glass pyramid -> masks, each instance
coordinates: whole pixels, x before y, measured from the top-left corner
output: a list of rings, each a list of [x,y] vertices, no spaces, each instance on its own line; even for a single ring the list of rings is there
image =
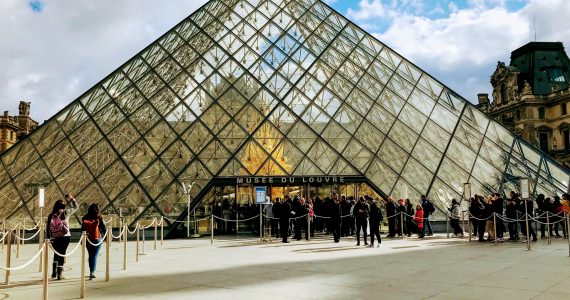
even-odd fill
[[[75,193],[85,209],[90,202],[98,202],[109,213],[117,213],[120,208],[134,216],[131,221],[152,216],[185,219],[186,200],[180,191],[180,181],[194,181],[192,206],[198,205],[212,188],[214,180],[247,176],[359,176],[380,195],[401,195],[406,191],[410,199],[418,199],[421,194],[429,195],[440,210],[445,210],[452,198],[462,199],[464,183],[470,182],[472,194],[516,190],[520,177],[529,177],[533,194],[567,192],[569,173],[553,160],[517,137],[438,81],[318,0],[212,0],[78,98],[25,139],[1,155],[0,174],[0,196],[5,207],[0,218],[39,220],[36,198],[37,186],[45,186],[48,209],[66,193]]]

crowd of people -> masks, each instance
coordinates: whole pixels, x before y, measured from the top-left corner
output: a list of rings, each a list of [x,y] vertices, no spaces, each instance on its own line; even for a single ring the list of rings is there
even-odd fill
[[[385,207],[388,224],[388,233],[387,238],[392,238],[403,234],[409,237],[416,232],[421,239],[426,235],[433,235],[433,231],[428,217],[435,211],[435,207],[427,197],[422,196],[420,204],[414,207],[409,199],[400,199],[397,204],[391,196],[382,202],[367,195],[359,198],[340,196],[334,192],[331,197],[310,199],[297,196],[293,197],[276,198],[271,204],[265,206],[264,213],[270,220],[271,232],[277,238],[281,238],[283,243],[287,243],[290,236],[297,240],[301,240],[304,236],[307,240],[317,232],[322,232],[326,234],[332,234],[334,241],[338,243],[342,237],[356,236],[357,246],[361,246],[361,235],[365,246],[373,247],[376,239],[376,246],[381,245],[380,225],[384,218],[381,207]],[[370,245],[368,241],[368,235],[370,235]]]
[[[505,225],[506,223],[509,236],[508,241],[515,241],[520,240],[527,242],[527,237],[534,241],[538,240],[537,233],[533,227],[534,219],[540,224],[540,236],[543,240],[548,237],[565,238],[569,238],[563,220],[565,213],[570,213],[570,194],[563,194],[562,199],[558,196],[550,197],[546,197],[542,193],[538,195],[535,202],[529,199],[521,199],[520,195],[512,190],[505,202],[498,192],[488,196],[476,195],[470,199],[469,214],[473,229],[472,235],[477,237],[480,242],[490,241],[491,242],[504,242]],[[562,235],[560,235],[559,227],[562,231]],[[527,223],[529,224],[527,233]]]

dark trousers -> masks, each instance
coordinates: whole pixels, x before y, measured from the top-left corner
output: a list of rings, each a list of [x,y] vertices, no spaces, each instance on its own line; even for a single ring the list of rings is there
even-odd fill
[[[426,227],[428,229],[428,233],[429,235],[433,235],[433,231],[429,220],[428,216],[426,216],[423,222],[424,222],[423,230],[425,234]]]
[[[392,216],[391,215],[388,219],[388,222],[389,232],[388,236],[392,237],[395,236],[396,215]]]
[[[52,246],[54,250],[63,255],[65,255],[70,242],[70,237],[69,237],[63,236],[65,237],[56,238],[52,240]],[[53,259],[54,263],[57,262],[58,266],[63,266],[65,261],[65,258],[55,253]]]
[[[536,233],[532,225],[532,221],[529,217],[529,231],[528,236],[533,239],[536,239]],[[527,237],[527,232],[526,223],[525,221],[521,221],[520,223],[521,231],[525,238]]]
[[[356,218],[356,233],[357,241],[358,245],[360,242],[360,230],[362,229],[364,237],[364,243],[367,244],[367,219],[365,218]]]
[[[477,224],[477,229],[478,233],[479,241],[484,241],[484,239],[486,228],[486,221],[478,221]]]
[[[381,243],[381,239],[379,227],[379,222],[373,221],[371,221],[370,224],[370,235],[371,243],[373,246],[375,235],[376,237],[379,245]]]
[[[463,231],[459,224],[459,219],[450,218],[450,224],[454,231],[455,236],[456,235],[463,234]]]
[[[272,234],[273,235],[277,238],[279,238],[279,219],[270,219],[270,222]]]
[[[478,235],[478,231],[479,225],[478,227],[479,221],[475,219],[472,219],[470,220],[473,228],[473,236],[477,237]]]
[[[93,246],[88,241],[86,246],[89,256],[88,261],[89,265],[90,273],[94,273],[96,270],[97,260],[101,246],[101,244],[97,245],[99,246]],[[90,241],[95,244],[99,243],[99,241]]]
[[[333,235],[334,240],[336,241],[340,241],[340,231],[341,223],[340,219],[338,220],[331,220],[330,225],[331,228],[330,229]]]
[[[352,218],[350,217],[346,217],[342,219],[341,224],[341,236],[344,237],[349,236],[350,232],[350,224],[352,220]]]
[[[517,239],[518,237],[518,233],[517,222],[513,221],[509,222],[508,221],[509,239]]]
[[[288,237],[289,233],[288,234],[289,226],[289,218],[281,218],[279,223],[280,229],[280,234],[283,240],[283,242],[287,242]]]
[[[306,219],[304,218],[297,218],[299,219],[295,219],[295,226],[294,230],[295,234],[294,237],[295,239],[300,240],[302,239],[302,231],[306,226]],[[306,232],[306,229],[305,230]]]
[[[502,219],[500,219],[497,215],[496,220],[496,234],[495,232],[496,238],[500,238],[502,239],[504,235],[504,224]]]

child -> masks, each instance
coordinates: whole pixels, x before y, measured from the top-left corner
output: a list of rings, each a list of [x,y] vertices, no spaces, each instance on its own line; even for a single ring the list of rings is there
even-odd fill
[[[414,217],[414,221],[416,222],[418,229],[418,237],[420,238],[424,238],[423,226],[424,222],[423,217],[424,219],[424,214],[423,209],[421,205],[417,205],[416,210],[415,216]]]

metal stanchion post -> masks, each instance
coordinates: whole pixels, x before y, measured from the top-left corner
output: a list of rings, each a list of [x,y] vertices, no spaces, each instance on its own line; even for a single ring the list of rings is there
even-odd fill
[[[525,222],[526,226],[525,230],[526,230],[525,236],[526,234],[527,244],[527,250],[529,251],[531,250],[530,241],[530,232],[528,216],[528,208],[527,201],[529,201],[525,199],[524,201],[525,211]]]
[[[493,213],[493,218],[494,234],[494,242],[496,246],[497,244],[497,234],[496,217],[496,213]]]
[[[570,255],[570,213],[567,213],[566,218],[566,233],[567,239],[569,246],[569,257]]]
[[[157,228],[158,222],[156,217],[154,220],[154,250],[158,249],[157,248]]]
[[[164,234],[163,236],[164,230],[164,219],[165,218],[161,217],[161,246],[163,246],[163,244],[164,238],[163,240]]]
[[[470,218],[469,211],[467,211],[467,212],[468,232],[469,242],[471,242],[472,238],[472,232]]]
[[[6,219],[4,219],[2,225],[2,232],[4,232],[5,234],[6,230]],[[5,237],[2,242],[1,248],[2,246],[2,252],[4,249],[4,245],[6,241]]]
[[[82,231],[82,242],[81,249],[82,247],[81,267],[80,288],[80,298],[85,298],[85,268],[86,252],[86,248],[87,240],[86,231]]]
[[[141,255],[146,255],[145,250],[145,241],[146,239],[145,234],[146,236],[145,232],[145,228],[146,227],[142,226],[142,251]]]
[[[124,228],[123,223],[122,217],[121,219],[120,217],[119,222],[120,228]],[[123,242],[122,241],[122,236],[124,235],[120,234],[119,235],[119,243]]]
[[[307,237],[309,241],[311,238],[311,218],[309,212],[307,215]]]
[[[400,210],[400,232],[403,239],[404,237],[404,226],[403,219],[404,221],[403,214]]]
[[[38,250],[42,248],[40,247],[43,247],[42,241],[44,241],[44,236],[43,225],[40,224],[38,227],[38,230],[40,230],[39,234],[38,245]],[[39,258],[39,272],[42,272],[43,264],[43,256],[42,254]]]
[[[6,268],[10,268],[11,258],[11,250],[12,232],[11,230],[7,232],[8,236],[7,237],[7,246],[6,251],[7,249],[6,256]],[[10,271],[11,270],[7,269],[5,271],[5,285],[8,285],[9,283]]]
[[[263,241],[262,229],[263,223],[263,217],[262,208],[263,204],[260,204],[259,222],[259,233],[260,241],[258,242],[262,243]]]
[[[546,215],[548,234],[548,243],[550,246],[551,242],[551,236],[552,230],[550,226],[551,226],[549,217],[549,213],[547,210]]]
[[[464,232],[465,230],[465,214],[466,213],[462,212],[462,228]]]
[[[20,256],[20,237],[21,239],[20,232],[20,223],[18,223],[16,227],[16,232],[14,241],[16,245],[16,258],[19,258]]]
[[[128,232],[128,228],[126,224],[123,224],[123,270],[126,270],[127,268],[127,243],[128,237],[127,239]]]
[[[214,216],[212,213],[211,218],[211,244],[213,244],[214,233],[213,230]]]
[[[106,266],[105,281],[109,281],[110,277],[110,247],[112,240],[112,232],[108,232],[107,234],[106,241]]]
[[[43,300],[47,300],[48,298],[48,281],[49,283],[48,276],[48,259],[49,239],[45,239],[43,243],[43,250],[44,252],[41,257],[43,257],[43,294],[42,298]]]
[[[449,223],[450,216],[448,212],[447,214],[446,220],[446,224],[447,238],[448,240],[450,236]]]
[[[139,260],[139,242],[140,238],[139,231],[139,223],[136,223],[136,255],[136,262],[140,261]]]
[[[24,246],[25,242],[25,238],[26,224],[26,219],[23,220],[23,225],[21,231],[21,237],[20,241],[22,246]]]

